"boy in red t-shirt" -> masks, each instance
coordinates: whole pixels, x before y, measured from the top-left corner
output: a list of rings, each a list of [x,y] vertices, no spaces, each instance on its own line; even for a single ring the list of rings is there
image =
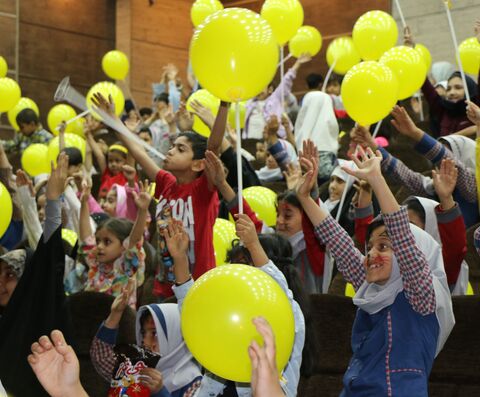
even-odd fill
[[[140,165],[148,177],[156,182],[155,196],[158,200],[156,215],[158,225],[165,223],[170,216],[181,221],[189,235],[190,241],[189,258],[191,271],[194,279],[198,278],[207,271],[215,267],[215,261],[213,243],[213,228],[218,212],[219,201],[216,188],[203,172],[205,167],[205,154],[206,150],[218,153],[224,134],[228,110],[228,104],[222,102],[210,136],[208,140],[193,132],[182,132],[176,138],[164,161],[162,169],[153,161],[141,147],[134,142],[119,135],[129,152]],[[165,282],[155,288],[155,293],[164,297],[172,295],[171,288],[171,283]]]

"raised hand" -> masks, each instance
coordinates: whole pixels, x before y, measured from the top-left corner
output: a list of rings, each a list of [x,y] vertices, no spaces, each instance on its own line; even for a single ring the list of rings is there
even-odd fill
[[[418,141],[423,137],[423,132],[417,127],[404,108],[396,105],[391,113],[394,118],[391,122],[392,124],[400,133]]]
[[[117,296],[111,306],[111,313],[123,314],[126,308],[131,297],[135,291],[136,280],[134,276],[133,278],[129,278],[127,285],[124,286],[122,293]]]
[[[258,317],[252,320],[252,321],[264,341],[262,348],[254,339],[250,345],[248,351],[252,366],[252,370],[251,385],[253,397],[284,397],[285,395],[280,386],[278,371],[276,365],[276,357],[275,336],[269,323],[262,317]]]
[[[215,121],[215,117],[211,111],[211,110],[206,107],[200,102],[198,100],[194,100],[189,104],[192,108],[194,114],[200,118],[210,129],[212,129]]]
[[[35,191],[32,180],[31,180],[23,170],[19,169],[18,169],[16,173],[16,183],[17,187],[26,186],[28,186],[28,189],[30,193],[31,197],[35,197]]]
[[[466,101],[467,103],[467,116],[471,122],[479,127],[480,127],[480,107],[478,106],[474,103],[470,101]]]
[[[243,243],[248,250],[259,243],[259,241],[255,226],[252,220],[245,214],[236,214],[235,216],[236,220],[235,224],[236,228],[236,233],[239,238]]]
[[[125,177],[127,180],[129,186],[133,187],[135,183],[135,178],[137,173],[135,168],[129,165],[123,165],[122,168],[122,172]]]
[[[162,230],[162,234],[165,239],[169,253],[175,259],[187,255],[189,247],[189,239],[188,235],[183,226],[182,222],[178,220],[172,218],[169,223],[167,228]]]
[[[432,174],[433,184],[438,197],[444,210],[449,209],[455,205],[452,195],[455,189],[457,180],[458,171],[455,165],[454,160],[450,159],[443,159],[440,166],[440,169],[432,170]]]
[[[319,155],[318,150],[313,141],[309,139],[302,141],[302,150],[300,153],[300,157],[302,157],[310,161],[311,162],[315,161],[318,162]]]
[[[47,199],[52,200],[57,200],[64,191],[68,175],[68,157],[65,153],[61,152],[57,159],[57,167],[54,166],[52,161],[51,168],[51,174],[47,183],[46,193]]]
[[[91,185],[88,181],[84,179],[81,183],[82,190],[81,191],[80,199],[81,203],[88,204],[88,202],[91,192]]]
[[[226,182],[226,177],[225,170],[223,164],[219,158],[211,151],[206,151],[205,156],[205,170],[207,178],[211,184],[217,187],[221,186],[222,184]]]
[[[378,151],[375,153],[368,147],[365,152],[360,145],[358,148],[357,156],[353,155],[350,156],[358,168],[354,170],[348,167],[342,166],[342,169],[347,173],[359,179],[364,180],[372,184],[371,180],[372,181],[379,177],[382,177],[381,168],[382,154]]]
[[[271,115],[268,119],[266,124],[264,128],[264,138],[267,142],[269,146],[275,144],[278,140],[278,131],[280,126],[278,118],[276,115]]]
[[[139,192],[132,191],[135,203],[139,211],[140,210],[147,211],[149,206],[152,199],[152,197],[149,191],[150,191],[150,185],[147,179],[142,183],[140,180],[139,185]]]
[[[103,111],[112,117],[116,117],[115,110],[115,105],[111,95],[109,95],[108,100],[99,92],[93,94],[92,102],[94,106],[95,107]]]
[[[186,110],[185,103],[182,102],[179,107],[176,113],[175,114],[175,120],[180,131],[191,131],[193,126],[193,118],[191,114]]]
[[[173,107],[170,103],[163,116],[166,123],[169,124],[169,125],[174,123],[175,121],[175,114],[173,110]]]
[[[366,127],[357,125],[350,131],[350,137],[353,142],[366,148],[367,146],[373,150],[377,150],[377,145],[374,139],[369,130],[369,127]]]
[[[304,64],[310,61],[311,61],[312,57],[307,53],[303,53],[305,54],[301,54],[297,59],[297,60],[293,66],[293,70],[294,69],[298,70],[302,64]]]
[[[32,344],[31,348],[32,354],[29,355],[27,359],[39,381],[50,396],[55,397],[71,396],[84,397],[88,397],[81,385],[79,375],[80,368],[78,359],[72,347],[67,344],[61,331],[53,330],[50,337],[46,336],[40,337],[38,341]]]
[[[292,190],[295,189],[302,174],[301,169],[299,165],[292,162],[287,165],[286,171],[283,172],[286,181],[287,187],[288,190]]]
[[[410,27],[406,26],[404,29],[404,45],[407,46],[414,48],[415,46],[414,39],[410,29]]]
[[[311,191],[315,185],[317,180],[318,170],[318,160],[312,157],[309,159],[304,158],[306,157],[301,157],[300,162],[301,165],[304,170],[304,174],[299,178],[295,188],[298,198],[304,198],[309,197]]]

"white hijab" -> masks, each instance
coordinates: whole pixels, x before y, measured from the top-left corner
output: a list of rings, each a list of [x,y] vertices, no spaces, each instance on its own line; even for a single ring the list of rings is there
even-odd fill
[[[449,143],[454,157],[457,160],[461,162],[469,169],[475,171],[476,162],[475,157],[476,144],[473,140],[464,136],[458,135],[450,135],[439,138],[439,140],[443,140]]]
[[[417,247],[423,252],[431,271],[436,301],[436,308],[435,312],[439,325],[439,334],[437,342],[436,355],[441,351],[455,323],[451,298],[444,267],[441,249],[440,245],[426,232],[410,223],[410,229],[414,236]],[[398,264],[394,255],[392,261],[392,272],[389,280],[383,285],[379,285],[375,283],[367,283],[365,280],[356,293],[353,299],[353,303],[358,307],[370,314],[374,314],[391,305],[395,300],[397,296],[403,289],[403,283]]]
[[[283,176],[282,171],[279,167],[271,169],[266,166],[256,171],[258,178],[263,182],[267,182],[278,181],[283,180]],[[284,149],[287,153],[291,161],[289,162],[298,163],[298,156],[293,145],[289,142],[283,139],[279,139]]]
[[[442,247],[442,243],[437,220],[435,209],[439,204],[438,202],[433,200],[422,197],[413,196],[413,198],[417,199],[424,209],[425,215],[425,231],[432,236],[437,243]],[[455,285],[452,291],[452,296],[465,295],[468,288],[469,274],[469,268],[467,263],[464,259],[461,264],[460,272]]]
[[[308,139],[312,140],[315,144],[319,151],[325,151],[337,154],[339,145],[338,142],[339,128],[333,108],[332,101],[329,95],[319,91],[313,91],[306,94],[303,99],[302,106],[299,111],[295,125],[295,139],[297,150],[302,150],[302,142]]]
[[[164,386],[171,393],[183,387],[193,381],[196,377],[201,376],[200,367],[194,360],[183,339],[181,329],[180,314],[177,304],[150,304],[152,305],[143,306],[138,310],[136,318],[136,337],[137,345],[142,346],[142,341],[140,319],[143,312],[148,310],[152,316],[156,327],[158,343],[161,357],[157,364],[156,368],[162,373]]]
[[[353,185],[353,184],[356,179],[348,174],[341,168],[342,166],[351,169],[355,169],[356,167],[353,161],[349,161],[341,159],[338,159],[338,166],[332,171],[331,176],[336,176],[347,184],[345,186],[346,192],[344,189],[344,194],[348,194],[349,191]],[[324,204],[327,209],[330,214],[335,207],[339,204],[340,200],[331,201],[329,197],[324,203]]]
[[[455,72],[455,68],[454,67],[451,63],[444,61],[441,61],[433,63],[431,70],[431,74],[434,79],[437,83],[441,81],[448,80],[453,73]]]

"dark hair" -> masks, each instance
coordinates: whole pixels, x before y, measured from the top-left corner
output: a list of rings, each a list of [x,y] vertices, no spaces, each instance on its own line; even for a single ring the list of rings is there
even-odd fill
[[[133,227],[133,222],[127,219],[123,218],[114,218],[112,217],[105,220],[99,224],[97,228],[97,232],[102,229],[105,229],[111,232],[122,242],[129,236],[131,231]]]
[[[314,89],[319,88],[320,84],[323,83],[324,80],[322,75],[320,74],[314,73],[310,73],[306,78],[306,82],[309,89]]]
[[[144,325],[148,318],[152,318],[152,313],[151,315],[150,310],[147,309],[143,311],[140,317],[139,322],[142,329],[144,328]]]
[[[471,97],[474,97],[478,95],[478,88],[477,84],[472,78],[467,75],[465,75],[465,79],[467,84],[467,88]],[[462,79],[462,83],[463,85],[463,80],[460,72],[459,71],[455,71],[448,79],[447,81],[449,81],[453,78],[457,77],[461,79]]]
[[[303,210],[303,208],[299,201],[298,197],[295,191],[291,190],[287,190],[277,196],[277,206],[282,201],[284,201],[289,204],[301,210]]]
[[[116,148],[111,149],[111,146],[115,145],[124,146],[122,142],[118,141],[109,147],[108,151],[107,156],[108,154],[108,153],[113,152],[120,154],[123,158],[127,159],[127,153],[124,152],[120,150],[114,149]]]
[[[83,163],[83,158],[81,152],[78,148],[74,147],[67,147],[62,150],[62,152],[66,154],[68,157],[68,165],[71,166],[75,166],[79,165]]]
[[[156,96],[154,100],[156,102],[165,102],[168,106],[169,102],[169,96],[168,94],[164,92]]]
[[[207,149],[207,138],[204,137],[194,132],[187,131],[179,133],[177,137],[185,137],[190,143],[192,148],[193,154],[193,160],[199,160],[205,158],[205,153]]]
[[[148,134],[152,139],[152,133],[149,127],[145,125],[144,125],[142,126],[141,126],[138,132],[138,134],[143,133],[148,133]]]
[[[143,107],[139,109],[139,113],[141,117],[146,116],[151,116],[153,113],[152,109],[147,107]]]
[[[385,224],[382,217],[379,214],[378,216],[374,218],[370,224],[368,225],[366,237],[366,242],[367,244],[370,239],[371,235],[375,229],[385,225]]]
[[[32,123],[39,124],[39,119],[35,111],[30,108],[25,108],[18,113],[16,117],[16,121],[19,126],[23,124],[28,124]]]
[[[410,197],[405,200],[403,204],[407,205],[407,209],[410,210],[414,211],[420,218],[425,225],[426,219],[426,215],[424,207],[421,204],[419,200],[415,197]]]
[[[316,345],[314,325],[311,320],[310,311],[310,299],[301,280],[299,272],[295,266],[294,267],[292,248],[288,240],[284,237],[278,234],[260,234],[259,239],[260,243],[266,254],[284,275],[289,288],[292,292],[295,300],[299,305],[302,312],[305,318],[305,345],[302,354],[302,359],[301,374],[308,377],[312,375],[318,355],[318,350]],[[253,262],[247,249],[243,246],[239,244],[239,240],[232,241],[232,248],[227,254],[227,261],[231,262],[231,260],[240,255],[246,257],[249,263]]]
[[[342,80],[342,77],[334,73],[332,73],[327,84],[327,87],[332,84],[337,83],[337,84],[341,84]]]

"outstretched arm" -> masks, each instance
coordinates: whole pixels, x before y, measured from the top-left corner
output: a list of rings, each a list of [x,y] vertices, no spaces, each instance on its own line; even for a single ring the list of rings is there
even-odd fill
[[[152,198],[149,192],[150,185],[146,179],[143,184],[141,181],[139,184],[140,189],[140,193],[132,191],[133,196],[138,209],[137,216],[136,220],[130,234],[129,243],[129,249],[134,248],[141,239],[144,233],[148,214],[148,208]]]

